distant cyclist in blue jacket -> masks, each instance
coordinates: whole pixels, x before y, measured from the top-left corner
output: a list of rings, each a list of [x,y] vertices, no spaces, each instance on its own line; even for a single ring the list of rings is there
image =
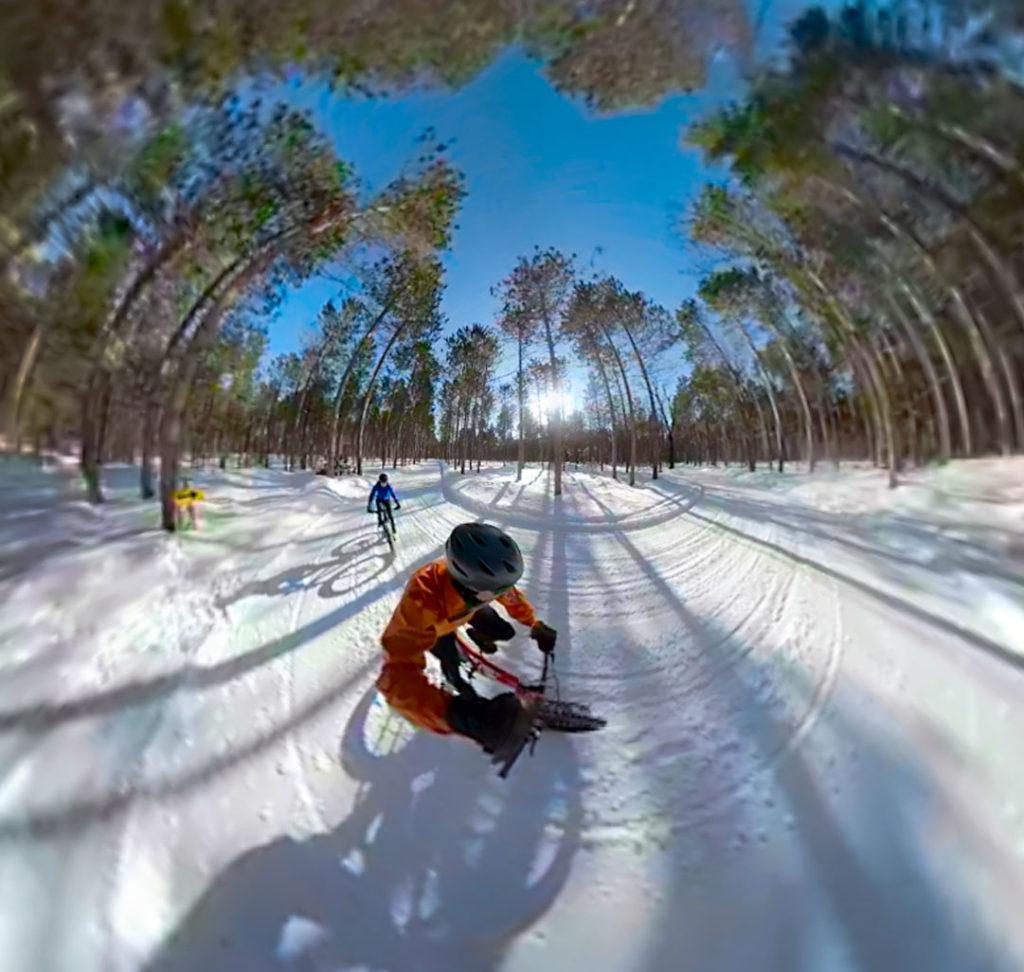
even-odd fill
[[[374,484],[369,495],[367,512],[372,514],[375,510],[373,505],[376,501],[376,511],[380,521],[385,513],[390,523],[393,534],[397,532],[390,502],[394,501],[395,509],[400,509],[400,503],[393,487],[389,484],[387,475],[383,472],[379,477],[378,482]]]

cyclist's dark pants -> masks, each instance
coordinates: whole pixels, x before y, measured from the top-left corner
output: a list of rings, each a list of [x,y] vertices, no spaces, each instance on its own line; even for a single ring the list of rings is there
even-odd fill
[[[493,653],[496,649],[496,642],[510,640],[515,634],[515,629],[490,606],[483,606],[474,613],[469,623],[468,633],[475,643],[486,653]],[[454,632],[440,637],[431,650],[440,663],[445,678],[458,694],[476,694],[460,671],[460,658]]]
[[[376,508],[379,525],[383,526],[385,513],[390,523],[392,532],[395,533],[396,529],[390,500],[382,500],[378,499],[376,502]]]

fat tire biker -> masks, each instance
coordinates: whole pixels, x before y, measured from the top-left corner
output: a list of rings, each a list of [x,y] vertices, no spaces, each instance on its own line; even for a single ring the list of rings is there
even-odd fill
[[[466,623],[474,640],[486,653],[497,651],[497,643],[512,638],[515,629],[488,604],[497,600],[516,621],[530,629],[530,635],[543,653],[555,650],[556,632],[536,618],[532,605],[515,586],[523,571],[523,557],[515,541],[497,527],[483,522],[457,525],[446,542],[445,556],[415,571],[381,639],[386,658],[376,685],[392,707],[419,726],[439,734],[459,734],[475,741],[488,753],[498,756],[529,728],[529,716],[514,693],[508,692],[482,699],[461,677],[455,631]],[[427,651],[439,658],[446,677],[458,694],[452,694],[430,683],[425,674]]]
[[[381,473],[377,481],[371,489],[368,501],[367,514],[377,513],[379,527],[384,527],[385,517],[390,524],[392,535],[396,535],[397,531],[391,505],[393,499],[396,511],[401,505],[392,485],[389,483],[387,474]]]

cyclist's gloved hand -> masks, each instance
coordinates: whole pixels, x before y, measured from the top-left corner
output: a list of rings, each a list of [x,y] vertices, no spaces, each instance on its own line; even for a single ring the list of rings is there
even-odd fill
[[[472,739],[480,744],[487,753],[494,753],[507,740],[514,727],[521,708],[515,695],[509,691],[490,699],[477,697],[453,696],[448,704],[447,721],[454,732]]]
[[[401,509],[401,504],[396,501],[395,505],[395,509],[397,510]]]
[[[371,514],[374,512],[372,508],[368,507],[367,509],[367,513],[370,514]]]
[[[540,651],[546,654],[553,652],[556,644],[557,634],[555,630],[538,620],[532,627],[530,636],[536,643]]]

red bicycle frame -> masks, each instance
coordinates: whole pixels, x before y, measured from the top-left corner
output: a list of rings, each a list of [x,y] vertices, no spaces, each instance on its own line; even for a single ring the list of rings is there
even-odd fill
[[[464,655],[474,668],[482,670],[490,677],[496,681],[509,687],[520,697],[534,697],[543,694],[543,678],[540,686],[529,686],[523,683],[520,678],[491,661],[477,649],[471,646],[460,636],[456,635],[456,639],[460,652]],[[547,662],[545,657],[545,671],[544,676],[546,679]]]

